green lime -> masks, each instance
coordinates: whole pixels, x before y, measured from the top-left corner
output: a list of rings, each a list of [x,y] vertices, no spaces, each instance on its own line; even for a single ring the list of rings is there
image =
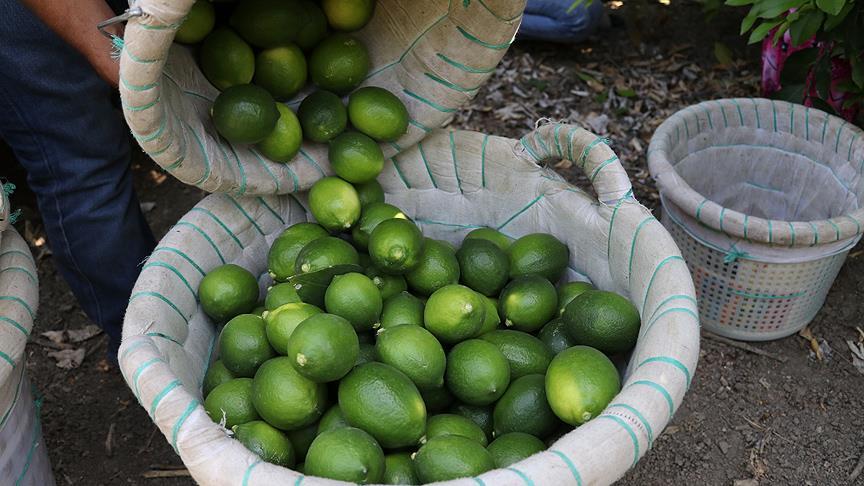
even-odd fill
[[[458,414],[439,414],[429,418],[427,422],[427,430],[426,434],[427,440],[446,435],[457,435],[476,441],[485,447],[487,444],[487,437],[481,428],[471,420]]]
[[[462,285],[455,284],[443,287],[434,292],[429,298],[424,309],[424,319],[425,327],[441,341],[449,344],[456,343],[475,336],[483,328],[486,317],[486,303],[483,296]]]
[[[553,356],[549,349],[540,339],[525,332],[510,330],[497,330],[480,336],[480,338],[497,346],[509,363],[511,372],[511,378],[515,379],[529,374],[545,374]]]
[[[566,306],[574,299],[583,293],[588,290],[594,290],[594,288],[591,284],[586,282],[575,281],[573,282],[568,282],[558,287],[558,305],[559,309],[558,316],[563,315]]]
[[[402,275],[390,275],[382,272],[373,266],[368,266],[365,271],[366,276],[370,278],[380,291],[382,300],[386,302],[389,298],[407,290],[407,283]]]
[[[436,388],[430,388],[421,390],[421,395],[427,407],[427,413],[436,413],[447,409],[453,402],[454,398],[444,385]]]
[[[279,100],[289,99],[302,89],[306,83],[307,73],[307,66],[304,54],[295,44],[287,44],[260,51],[256,56],[255,69],[253,80],[255,84],[269,91],[272,96]]]
[[[535,454],[546,450],[546,445],[538,438],[529,434],[518,432],[513,432],[502,435],[494,440],[487,448],[494,460],[497,468],[504,468],[527,458]]]
[[[303,25],[303,19],[300,14],[299,2],[280,0],[243,0],[238,3],[230,18],[230,25],[249,43],[260,48],[267,48],[280,46],[294,41],[297,33]]]
[[[347,125],[347,110],[338,96],[328,91],[319,90],[308,95],[299,106],[297,114],[305,137],[311,141],[323,143],[331,140],[344,131]]]
[[[358,86],[365,79],[370,67],[370,61],[367,49],[358,39],[346,34],[337,33],[326,38],[315,47],[309,59],[309,71],[312,80],[319,88],[344,95]]]
[[[556,355],[562,351],[577,344],[577,343],[570,338],[566,331],[566,326],[561,318],[557,318],[544,325],[537,335],[540,340],[552,351],[553,355]]]
[[[489,406],[478,406],[461,403],[451,407],[451,412],[460,415],[469,419],[480,427],[484,432],[488,440],[491,440],[493,433],[493,427],[492,408]]]
[[[376,361],[376,352],[374,344],[368,343],[361,343],[359,347],[359,351],[357,359],[355,363],[355,367],[371,362]]]
[[[509,259],[506,253],[494,243],[488,240],[477,238],[465,240],[456,255],[460,266],[462,283],[475,290],[487,296],[497,296],[509,280]]]
[[[598,290],[588,290],[581,294],[568,304],[562,317],[568,336],[575,342],[593,347],[608,354],[620,353],[628,351],[634,347],[638,338],[640,326],[640,317],[637,309],[629,300],[613,292]]]
[[[333,29],[343,31],[354,31],[359,29],[366,25],[372,17],[375,5],[375,0],[323,0],[322,7],[329,23]]]
[[[374,438],[361,429],[350,427],[341,427],[319,434],[311,445],[307,454],[305,464],[305,473],[309,475],[338,480],[364,484],[380,482],[383,476],[385,467],[385,460],[383,451]]]
[[[601,352],[593,348],[579,345],[571,347],[556,355],[547,371],[545,379],[545,386],[548,402],[555,415],[568,424],[578,426],[599,415],[620,390],[620,377],[613,363]]]
[[[465,240],[478,239],[487,240],[495,244],[503,251],[507,251],[512,243],[512,239],[506,236],[500,232],[494,229],[486,227],[481,227],[471,231],[465,236]]]
[[[382,484],[399,485],[416,485],[420,483],[415,471],[413,459],[411,457],[411,453],[404,452],[402,453],[393,453],[385,456],[385,471],[381,480]]]
[[[291,359],[295,368],[300,374],[313,381],[320,383],[338,380],[350,371],[354,367],[359,351],[359,342],[354,329],[348,321],[336,315],[328,314],[316,314],[301,322],[294,331],[289,339],[287,356]]]
[[[250,312],[256,306],[259,295],[259,288],[257,280],[249,271],[237,265],[227,264],[215,268],[206,274],[199,284],[198,293],[201,306],[205,313],[215,321],[223,322],[238,315]]]
[[[404,324],[420,326],[424,325],[424,302],[406,291],[402,291],[384,301],[381,317],[381,328],[385,329]]]
[[[377,143],[369,137],[359,132],[347,131],[338,135],[330,142],[328,150],[328,158],[335,173],[344,180],[354,183],[362,183],[374,180],[383,171],[384,161],[383,152]]]
[[[274,98],[264,89],[252,84],[239,84],[224,89],[217,97],[211,109],[211,115],[215,126],[220,135],[231,143],[246,144],[253,144],[263,141],[274,129],[280,116]]]
[[[217,386],[210,392],[204,402],[205,411],[212,420],[229,429],[236,425],[260,419],[253,404],[252,395],[252,388],[253,380],[249,378],[236,378]]]
[[[314,240],[303,247],[297,255],[295,262],[295,273],[311,273],[315,272],[339,265],[356,265],[359,261],[359,257],[357,251],[350,244],[343,240],[335,237],[328,236]]]
[[[271,277],[278,282],[283,282],[294,274],[295,264],[297,255],[304,246],[312,241],[329,235],[325,229],[316,223],[306,222],[301,222],[293,225],[282,232],[273,243],[268,254],[268,266]]]
[[[345,417],[350,424],[368,432],[385,447],[392,448],[411,446],[416,445],[425,433],[426,418],[426,407],[415,385],[405,374],[386,364],[374,362],[355,367],[339,384],[338,401]]]
[[[332,281],[325,294],[325,307],[328,312],[347,319],[357,332],[369,331],[380,326],[379,321],[383,305],[380,291],[370,278],[360,273],[348,273],[333,277]]]
[[[225,325],[220,334],[219,341],[221,359],[227,369],[237,376],[252,378],[261,364],[276,355],[267,338],[265,321],[259,316],[251,314],[242,314],[233,318]]]
[[[355,184],[355,189],[357,190],[362,206],[365,206],[376,202],[381,203],[385,202],[385,197],[382,186],[380,184],[376,179],[368,182],[360,184]]]
[[[499,399],[506,391],[511,377],[509,365],[505,357],[495,345],[479,339],[472,339],[462,342],[453,347],[447,356],[447,366],[445,378],[448,389],[461,401],[473,405],[488,405]]]
[[[327,389],[325,385],[316,383],[299,374],[295,369],[291,358],[284,356],[270,359],[260,367],[253,380],[252,397],[255,408],[264,420],[275,427],[284,430],[298,429],[311,424],[318,420],[322,414],[327,400]]]
[[[415,293],[425,296],[429,296],[437,290],[445,286],[459,283],[460,267],[454,250],[448,244],[429,238],[425,238],[423,251],[418,264],[404,275],[409,286]]]
[[[482,296],[486,305],[486,312],[483,324],[481,328],[477,333],[476,336],[481,336],[485,334],[497,330],[501,322],[498,312],[498,304],[497,300],[489,297]]]
[[[523,432],[539,437],[544,438],[553,433],[560,423],[547,402],[544,380],[544,374],[530,374],[514,380],[501,398],[495,405],[493,413],[494,432],[496,436],[512,432]]]
[[[255,68],[255,55],[251,47],[239,36],[229,28],[220,27],[212,31],[204,40],[200,49],[200,66],[203,73],[210,83],[221,91],[233,86],[247,84],[252,81]]]
[[[311,50],[316,45],[327,35],[327,19],[323,11],[315,2],[308,0],[300,0],[299,5],[300,9],[301,25],[295,36],[295,43],[305,51]]]
[[[446,365],[446,355],[441,345],[433,335],[421,326],[411,325],[401,325],[393,327],[382,329],[378,336],[375,344],[378,361],[389,365],[401,371],[412,380],[417,387],[421,389],[441,387],[444,383],[444,376]]]
[[[417,474],[422,483],[429,483],[476,476],[495,468],[494,460],[489,452],[481,445],[477,441],[456,435],[447,435],[431,439],[415,454],[414,463]]]
[[[267,462],[289,468],[294,466],[296,460],[293,446],[283,432],[260,420],[240,424],[233,427],[234,437],[241,442],[244,446]]]
[[[506,326],[528,332],[535,332],[555,316],[557,309],[557,293],[555,287],[545,278],[535,275],[526,275],[512,280],[503,290],[499,298],[499,310]]]
[[[272,311],[285,304],[292,303],[301,303],[302,301],[293,285],[289,283],[279,283],[269,288],[265,300],[265,310]]]
[[[294,303],[283,304],[274,310],[269,312],[264,316],[267,337],[272,347],[280,354],[286,354],[288,349],[289,338],[301,322],[314,315],[322,313],[321,309],[313,305],[298,302]]]
[[[237,377],[227,369],[221,359],[211,364],[204,377],[202,388],[202,393],[205,398],[210,394],[210,392],[218,386]]]
[[[407,109],[400,99],[384,88],[369,86],[358,89],[349,95],[348,114],[351,124],[359,131],[380,142],[394,142],[407,132],[409,115]]]
[[[308,426],[298,429],[287,431],[286,435],[289,439],[294,449],[296,458],[305,460],[309,447],[317,435],[318,424],[315,423]],[[295,470],[299,472],[301,471],[302,463],[296,466]]]
[[[567,267],[569,259],[569,249],[565,244],[552,235],[544,233],[535,233],[524,236],[513,242],[508,251],[510,260],[510,278],[515,278],[528,275],[539,275],[555,283],[560,279]]]
[[[310,210],[315,219],[326,229],[333,232],[343,231],[351,228],[360,218],[361,208],[358,194],[351,184],[337,177],[330,177],[321,178],[311,188],[308,195]]]
[[[405,219],[392,218],[381,222],[370,232],[368,247],[370,256],[373,262],[380,270],[390,274],[403,274],[414,268],[419,262],[423,251],[424,241],[421,231],[412,221]]]
[[[362,211],[359,221],[352,229],[352,237],[357,247],[361,249],[367,249],[370,233],[383,221],[394,218],[403,219],[409,219],[402,210],[392,205],[381,202],[374,202],[362,207]]]
[[[331,407],[321,418],[318,424],[318,434],[320,434],[337,428],[350,427],[350,426],[345,419],[338,404]]]
[[[296,116],[288,107],[278,102],[276,106],[280,116],[272,132],[260,142],[256,146],[264,156],[273,161],[284,163],[291,161],[299,151],[302,143],[302,134],[300,126]]]
[[[211,3],[206,0],[196,0],[187,14],[184,20],[176,32],[174,40],[177,42],[187,44],[194,44],[202,41],[212,30],[215,24],[215,11]]]

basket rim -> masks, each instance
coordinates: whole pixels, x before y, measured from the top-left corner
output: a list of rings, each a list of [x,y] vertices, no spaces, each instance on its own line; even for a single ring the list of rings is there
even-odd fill
[[[849,153],[864,149],[864,131],[840,118],[817,109],[784,101],[761,98],[727,98],[706,101],[683,108],[668,118],[658,127],[649,144],[648,155],[649,171],[657,183],[660,192],[683,211],[711,229],[748,242],[795,247],[807,247],[836,242],[861,236],[864,223],[864,206],[834,218],[799,221],[775,220],[752,216],[716,203],[692,188],[686,180],[680,176],[672,162],[671,150],[677,145],[668,144],[680,123],[688,116],[696,116],[696,124],[700,123],[699,115],[704,114],[710,119],[710,113],[721,113],[726,118],[725,108],[740,110],[752,109],[758,118],[758,109],[770,110],[776,116],[778,111],[794,112],[795,107],[808,114],[809,118],[824,120],[825,126],[832,125],[839,128],[838,139],[843,130],[849,130],[851,138]],[[734,127],[749,127],[741,116],[741,122]],[[784,132],[797,138],[794,132]]]

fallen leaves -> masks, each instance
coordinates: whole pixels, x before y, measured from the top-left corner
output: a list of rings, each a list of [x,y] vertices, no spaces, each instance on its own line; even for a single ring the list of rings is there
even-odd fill
[[[86,352],[85,348],[77,348],[73,349],[64,349],[53,351],[47,353],[48,356],[57,360],[56,366],[62,369],[71,369],[78,368],[81,364],[86,356]]]
[[[94,337],[102,334],[102,330],[97,326],[92,324],[80,329],[49,331],[40,334],[46,341],[37,341],[37,343],[54,349],[46,354],[57,361],[56,366],[62,369],[71,369],[78,368],[84,360],[88,354],[88,350],[82,346],[76,346],[89,340]]]
[[[847,340],[846,343],[850,350],[852,355],[852,363],[853,365],[859,373],[864,374],[864,332],[860,327],[856,327],[857,332],[859,333],[857,342],[852,340]]]

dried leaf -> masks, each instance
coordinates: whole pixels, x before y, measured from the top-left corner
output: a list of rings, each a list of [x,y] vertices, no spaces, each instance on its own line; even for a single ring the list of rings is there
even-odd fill
[[[732,66],[734,62],[732,52],[730,48],[725,44],[721,42],[715,42],[714,47],[714,55],[718,62],[720,66],[727,67]]]
[[[860,342],[856,342],[851,340],[847,340],[846,343],[850,350],[852,354],[852,363],[855,368],[860,372],[858,373],[864,374],[864,343]]]
[[[90,339],[102,333],[102,330],[98,326],[90,324],[81,329],[71,330],[66,331],[70,343],[77,343],[85,341]]]
[[[56,366],[62,369],[71,369],[78,368],[84,360],[86,352],[85,348],[79,348],[75,349],[67,349],[49,352],[48,356],[57,360]]]
[[[50,341],[56,344],[60,345],[66,342],[65,332],[61,330],[62,331],[48,331],[41,333],[41,337],[42,336],[46,338]]]

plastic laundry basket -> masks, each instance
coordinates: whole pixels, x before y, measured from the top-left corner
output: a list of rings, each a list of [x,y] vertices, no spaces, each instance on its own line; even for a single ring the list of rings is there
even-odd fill
[[[842,119],[800,105],[764,99],[725,99],[700,103],[677,112],[659,127],[649,146],[648,166],[659,186],[663,211],[662,221],[677,242],[693,274],[702,322],[706,329],[731,338],[749,340],[768,340],[784,337],[800,330],[817,314],[848,253],[861,237],[864,154],[862,131]]]

